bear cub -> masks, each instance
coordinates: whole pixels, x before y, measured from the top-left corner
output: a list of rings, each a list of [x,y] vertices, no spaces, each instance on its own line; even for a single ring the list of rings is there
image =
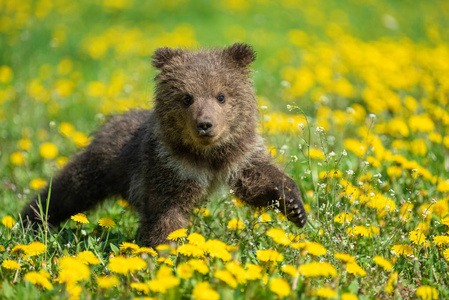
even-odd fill
[[[141,244],[152,246],[167,242],[166,238],[170,232],[187,226],[189,215],[220,185],[227,184],[240,199],[252,206],[263,207],[275,204],[296,226],[303,227],[307,220],[300,191],[295,182],[274,164],[261,138],[257,132],[258,110],[249,67],[255,59],[255,53],[249,45],[239,43],[222,49],[203,49],[192,51],[183,49],[161,48],[156,50],[152,63],[159,72],[155,79],[156,85],[154,110],[136,110],[112,117],[95,136],[90,145],[67,164],[53,180],[48,211],[48,222],[55,226],[75,214],[90,209],[107,197],[120,196],[127,200],[136,208],[140,215],[139,239]],[[42,222],[37,215],[37,196],[23,211],[24,218],[34,224]],[[47,197],[50,192],[48,187],[39,193],[45,211]]]

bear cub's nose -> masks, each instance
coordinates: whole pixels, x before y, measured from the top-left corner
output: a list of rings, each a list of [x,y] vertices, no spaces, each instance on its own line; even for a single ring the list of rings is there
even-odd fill
[[[213,127],[213,123],[211,119],[202,119],[197,121],[197,127],[200,135],[202,135],[208,133]]]

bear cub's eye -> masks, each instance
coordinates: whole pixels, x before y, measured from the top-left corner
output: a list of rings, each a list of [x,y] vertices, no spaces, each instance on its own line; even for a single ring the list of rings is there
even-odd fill
[[[183,101],[186,106],[190,106],[193,102],[193,97],[191,95],[188,94],[184,95],[183,100]]]
[[[224,103],[225,102],[225,98],[224,95],[221,95],[217,96],[217,101],[220,103]]]

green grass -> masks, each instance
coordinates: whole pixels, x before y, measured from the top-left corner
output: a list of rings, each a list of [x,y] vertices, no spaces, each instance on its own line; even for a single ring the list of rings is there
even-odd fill
[[[448,298],[449,220],[449,112],[449,45],[448,4],[444,1],[278,1],[79,1],[23,1],[0,1],[0,218],[11,216],[16,224],[12,229],[0,224],[0,281],[0,298],[22,299],[78,297],[82,299],[150,297],[166,299],[211,299],[217,292],[222,299],[281,299],[284,283],[290,287],[289,299],[307,299],[327,296],[341,299],[406,298]],[[201,243],[207,272],[187,272],[191,257],[162,249],[156,257],[129,253],[123,243],[135,241],[138,219],[136,213],[111,198],[86,214],[90,223],[81,225],[69,220],[58,229],[34,235],[20,225],[19,213],[36,192],[29,184],[38,178],[50,182],[62,157],[69,157],[82,150],[74,132],[84,137],[97,130],[109,115],[137,107],[151,107],[154,71],[149,60],[155,49],[164,46],[177,47],[224,46],[238,41],[252,44],[257,53],[253,76],[260,105],[261,131],[275,159],[298,184],[310,209],[308,226],[300,230],[271,210],[266,212],[271,220],[266,222],[249,207],[238,207],[229,191],[223,191],[204,204],[210,216],[198,212],[192,215],[187,234],[199,233],[207,240],[217,239],[225,243],[232,258],[215,257],[207,243]],[[147,267],[123,274],[110,263],[118,255],[141,258]],[[100,260],[86,269],[74,262],[62,263],[64,256],[75,256],[88,249]],[[313,277],[307,271],[308,263],[329,262],[335,270],[334,275]],[[16,249],[38,240],[46,245],[46,250],[28,258]],[[48,271],[51,289],[30,283],[27,273]],[[284,256],[280,261],[266,263],[257,251],[271,248]],[[338,252],[351,255],[363,271],[351,272],[351,266],[335,257]],[[43,143],[51,143],[59,149],[56,157],[44,158],[39,149]],[[286,245],[271,237],[273,228],[283,229],[293,240]],[[113,274],[119,280],[115,287],[104,288],[97,278]],[[103,217],[110,217],[117,225],[109,231],[96,223]],[[392,270],[385,270],[373,261],[378,255],[392,262]],[[242,221],[243,229],[230,229],[227,224],[234,219]],[[61,132],[61,124],[73,125],[73,132],[67,136]],[[341,213],[351,214],[351,220],[342,224],[336,221]],[[161,257],[170,258],[174,265],[165,270]],[[8,269],[9,259],[19,263],[21,270]],[[405,254],[392,252],[399,244],[406,248]],[[80,276],[76,284],[64,272]],[[162,292],[156,290],[171,282],[173,286]],[[30,149],[19,144],[22,139],[31,143]],[[177,241],[179,246],[188,242],[185,236]],[[251,271],[251,264],[260,266],[259,272]],[[244,269],[234,268],[229,261],[234,261]],[[285,265],[301,272],[286,272]],[[218,271],[228,270],[226,279]],[[431,297],[422,296],[427,287]],[[342,172],[334,179],[335,170]]]

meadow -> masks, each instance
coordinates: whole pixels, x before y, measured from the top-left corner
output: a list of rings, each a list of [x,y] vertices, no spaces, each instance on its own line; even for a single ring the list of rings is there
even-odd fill
[[[291,0],[229,0],[225,1],[187,0],[148,1],[138,0],[0,0],[0,211],[0,299],[261,299],[449,299],[449,30],[449,1],[340,0],[295,1]],[[93,211],[81,212],[56,229],[43,228],[35,235],[23,224],[19,212],[69,159],[89,143],[91,136],[109,116],[134,108],[151,108],[155,72],[149,60],[155,49],[162,46],[197,48],[229,45],[235,42],[247,42],[258,52],[253,74],[260,110],[260,130],[274,159],[300,185],[309,218],[307,226],[300,230],[274,210],[258,210],[245,206],[226,189],[192,214],[189,227],[173,232],[169,237],[177,246],[162,245],[154,249],[136,245],[137,215],[124,199],[109,199]]]

